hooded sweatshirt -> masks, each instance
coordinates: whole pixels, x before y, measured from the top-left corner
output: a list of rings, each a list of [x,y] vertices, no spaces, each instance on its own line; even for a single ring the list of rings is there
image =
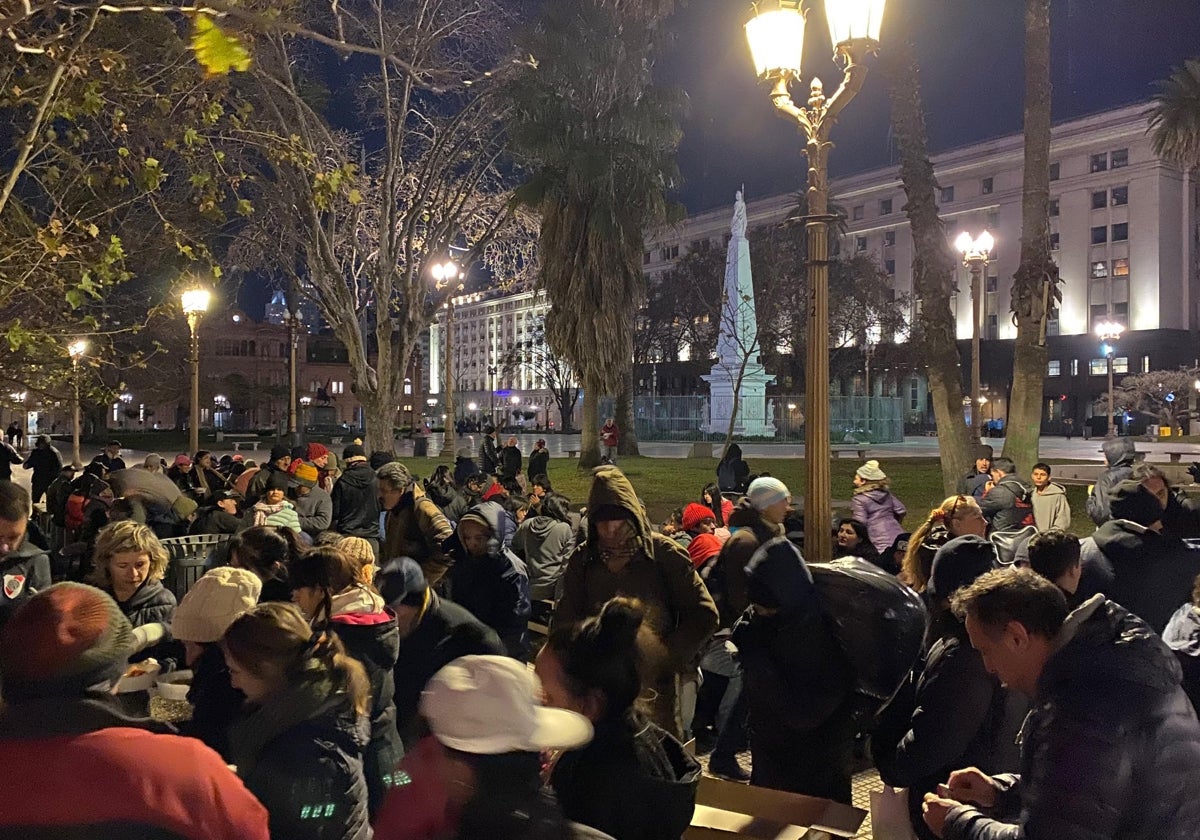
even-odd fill
[[[45,551],[37,546],[26,536],[21,546],[3,557],[0,562],[0,627],[4,624],[15,607],[38,591],[51,585],[52,581],[49,557]]]
[[[379,505],[374,472],[365,460],[356,460],[348,463],[331,490],[332,508],[332,518],[331,529],[347,536],[357,536],[368,539],[379,539]]]
[[[694,570],[686,550],[668,537],[654,533],[630,482],[616,466],[596,467],[587,510],[593,512],[604,506],[617,506],[629,512],[632,529],[633,556],[623,568],[613,573],[601,558],[594,519],[589,516],[586,541],[571,554],[564,577],[564,591],[555,608],[554,623],[571,624],[597,614],[605,603],[613,597],[622,596],[640,599],[646,611],[645,624],[665,643],[667,650],[667,668],[674,674],[692,662],[717,626],[718,618],[716,607],[703,582]]]
[[[1127,437],[1105,441],[1102,448],[1109,467],[1100,475],[1086,501],[1086,511],[1098,527],[1111,519],[1111,494],[1116,485],[1131,477],[1136,454],[1133,440]]]
[[[1071,522],[1071,513],[1064,486],[1052,482],[1040,490],[1036,488],[1030,495],[1037,530],[1041,532],[1054,528],[1069,530]]]
[[[574,534],[570,524],[544,515],[527,518],[517,529],[512,540],[512,551],[525,561],[529,574],[532,600],[552,600],[569,556],[574,549]]]
[[[331,598],[332,610],[329,626],[344,644],[349,654],[363,664],[371,683],[371,737],[363,755],[364,770],[369,792],[369,807],[372,815],[376,814],[391,783],[391,773],[404,754],[398,732],[396,720],[394,669],[399,653],[399,637],[395,615],[385,607],[383,598],[367,586],[355,585]]]

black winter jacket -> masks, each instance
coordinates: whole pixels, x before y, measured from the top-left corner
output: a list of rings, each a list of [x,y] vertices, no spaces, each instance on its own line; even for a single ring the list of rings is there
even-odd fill
[[[520,450],[517,446],[508,446],[506,445],[499,450],[499,462],[498,469],[500,479],[514,479],[521,472],[522,460],[522,454]]]
[[[1023,729],[1020,776],[999,776],[1003,791],[990,815],[965,804],[949,810],[943,836],[948,840],[1190,840],[1200,831],[1200,725],[1180,685],[1180,668],[1172,653],[1145,623],[1122,607],[1101,597],[1092,599],[1071,614],[1056,640],[1056,650],[1042,669],[1031,711]]]
[[[246,786],[268,810],[271,837],[292,840],[368,840],[372,836],[368,814],[368,794],[361,756],[369,740],[368,716],[355,714],[347,694],[333,691],[328,685],[313,687],[291,685],[264,705],[248,707],[231,729],[230,740],[233,762]]]
[[[346,536],[354,536],[379,540],[379,504],[374,472],[365,461],[356,461],[349,464],[335,483],[331,492],[332,506],[332,520],[331,529]]]
[[[1081,543],[1081,577],[1077,594],[1082,600],[1100,593],[1131,611],[1147,622],[1156,633],[1161,633],[1177,607],[1190,599],[1194,581],[1200,573],[1200,550],[1190,548],[1176,537],[1147,529],[1128,520],[1109,520]]]
[[[218,508],[212,508],[205,510],[198,516],[189,529],[189,533],[194,535],[207,534],[234,534],[250,526],[251,519],[236,516]]]
[[[447,574],[450,598],[495,631],[504,645],[508,655],[523,661],[528,657],[528,623],[531,609],[528,573],[525,564],[508,549],[500,545],[492,546],[484,557],[471,557],[459,546],[456,534],[447,541],[447,549],[455,559]]]
[[[1098,478],[1086,500],[1086,511],[1097,526],[1102,525],[1111,518],[1111,494],[1116,485],[1131,477],[1136,454],[1134,442],[1128,437],[1107,440],[1102,447],[1109,466]]]
[[[388,610],[380,616],[358,615],[338,615],[331,620],[330,627],[342,641],[350,655],[364,665],[371,683],[371,728],[370,741],[363,755],[364,769],[368,786],[370,813],[376,814],[388,789],[392,786],[392,774],[404,753],[396,725],[394,668],[399,653],[399,638],[395,616]]]
[[[479,460],[479,465],[482,472],[489,475],[495,474],[499,466],[499,451],[496,439],[491,435],[485,435],[481,445]]]
[[[442,599],[429,591],[429,601],[417,624],[401,641],[394,671],[395,681],[395,702],[399,732],[406,748],[411,749],[427,733],[418,711],[421,692],[431,677],[440,669],[459,657],[469,655],[504,655],[506,651],[495,631],[457,604]]]
[[[1032,516],[1032,507],[1017,508],[1017,502],[1022,501],[1031,505],[1029,501],[1030,488],[1015,475],[1005,475],[980,499],[980,506],[993,531],[1008,531],[1019,530],[1023,525],[1023,520],[1027,515]]]
[[[548,475],[548,469],[549,453],[547,449],[535,449],[530,452],[528,459],[527,474],[531,480],[540,475]]]
[[[453,474],[455,483],[460,487],[464,486],[467,479],[474,475],[479,474],[480,470],[479,465],[473,458],[457,456],[455,462],[455,466]]]
[[[220,754],[227,763],[231,761],[229,739],[230,728],[239,715],[245,700],[245,695],[231,684],[230,673],[220,646],[213,642],[204,646],[204,652],[190,665],[194,675],[186,698],[193,708],[191,720],[180,725],[181,734],[197,738]]]
[[[678,840],[687,830],[692,818],[700,773],[699,765],[670,734],[636,714],[616,721],[597,723],[592,741],[580,749],[564,753],[553,767],[550,783],[567,818],[606,833],[616,840]]]

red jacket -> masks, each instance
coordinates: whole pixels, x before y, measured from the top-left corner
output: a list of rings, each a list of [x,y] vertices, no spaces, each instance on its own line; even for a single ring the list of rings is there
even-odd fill
[[[0,766],[15,771],[4,774],[5,805],[0,810],[0,835],[19,836],[15,830],[26,829],[31,836],[52,838],[57,827],[73,838],[82,827],[123,829],[130,837],[181,840],[269,840],[267,811],[214,751],[198,740],[125,727],[111,727],[81,734],[39,739],[0,740]]]

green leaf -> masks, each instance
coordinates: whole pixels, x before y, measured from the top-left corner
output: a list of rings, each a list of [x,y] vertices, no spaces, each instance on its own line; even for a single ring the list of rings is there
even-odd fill
[[[351,205],[356,205],[362,202],[362,195],[360,191],[352,188],[348,194],[348,199]]]
[[[239,216],[248,216],[253,214],[254,210],[252,203],[246,199],[238,199],[237,204],[236,211]]]
[[[251,56],[236,36],[228,34],[219,27],[205,14],[195,16],[191,44],[198,63],[203,67],[207,76],[227,75],[231,71],[245,72],[251,65]]]

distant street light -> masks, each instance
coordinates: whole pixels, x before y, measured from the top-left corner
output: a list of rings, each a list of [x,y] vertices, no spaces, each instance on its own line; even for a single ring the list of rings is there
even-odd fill
[[[863,87],[867,70],[864,56],[877,51],[885,0],[825,0],[825,12],[836,57],[844,60],[844,78],[832,97],[826,98],[821,80],[813,77],[804,106],[796,106],[788,90],[789,82],[801,79],[806,19],[799,0],[771,0],[755,7],[755,16],[744,27],[759,78],[773,83],[770,98],[780,114],[798,125],[806,139],[805,153],[808,160],[807,216],[806,221],[809,292],[807,323],[806,381],[808,418],[805,427],[806,476],[804,501],[805,555],[819,562],[832,557],[829,374],[829,288],[828,227],[837,217],[829,215],[827,175],[832,129],[840,113]]]
[[[1106,437],[1112,438],[1116,436],[1114,416],[1115,405],[1114,394],[1113,362],[1115,350],[1115,344],[1120,338],[1125,329],[1120,323],[1113,321],[1102,321],[1096,325],[1095,332],[1098,338],[1103,342],[1101,349],[1107,360],[1108,408],[1107,412],[1108,416],[1107,431]]]
[[[450,294],[444,304],[446,314],[445,323],[445,355],[443,363],[443,387],[445,394],[446,419],[443,423],[443,446],[441,452],[442,457],[454,456],[456,431],[452,419],[454,415],[452,358],[453,340],[452,332],[454,312],[456,300],[454,293],[463,289],[462,279],[466,279],[458,264],[451,257],[434,263],[430,269],[430,273],[435,282],[435,287],[438,292],[450,286]]]
[[[963,263],[968,268],[971,279],[972,307],[972,363],[971,367],[970,424],[971,440],[977,444],[980,439],[980,425],[978,421],[979,408],[982,404],[980,392],[981,388],[980,351],[982,296],[982,277],[986,270],[994,244],[994,237],[986,229],[975,239],[966,231],[960,233],[955,242],[955,247],[963,256]]]
[[[200,320],[208,308],[211,296],[209,290],[202,288],[192,288],[183,292],[181,296],[182,308],[186,316],[190,332],[191,399],[189,429],[189,452],[194,454],[199,448],[199,431],[200,417],[199,394],[199,355],[198,328]]]
[[[80,388],[78,368],[80,362],[89,347],[86,340],[79,339],[71,343],[68,347],[68,352],[72,362],[73,404],[72,445],[72,463],[76,470],[82,469],[82,464],[80,450]]]

